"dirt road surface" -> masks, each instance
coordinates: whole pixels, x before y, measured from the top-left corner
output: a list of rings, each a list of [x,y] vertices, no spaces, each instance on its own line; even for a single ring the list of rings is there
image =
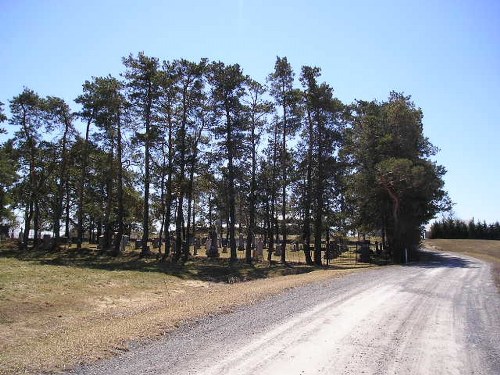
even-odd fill
[[[248,307],[223,315],[209,317],[189,324],[155,342],[138,345],[123,355],[96,365],[77,369],[75,374],[346,374],[500,374],[500,295],[494,286],[489,264],[468,257],[436,253],[429,261],[403,266],[388,266],[334,280],[293,289]]]

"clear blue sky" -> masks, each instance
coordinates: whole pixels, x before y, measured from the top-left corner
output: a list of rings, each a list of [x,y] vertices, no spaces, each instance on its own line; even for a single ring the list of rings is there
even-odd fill
[[[6,103],[26,86],[43,95],[59,96],[70,102],[81,93],[81,84],[92,76],[122,73],[121,57],[141,51],[164,60],[183,58],[197,60],[202,57],[229,63],[239,63],[247,74],[262,82],[272,69],[277,56],[287,56],[297,73],[304,64],[322,67],[323,79],[335,88],[336,95],[346,103],[359,99],[386,99],[391,89],[409,94],[424,113],[424,132],[441,151],[435,159],[447,168],[446,186],[455,205],[455,216],[467,220],[473,217],[490,222],[500,220],[500,169],[498,165],[500,158],[500,0],[421,0],[417,1],[329,0],[320,1],[266,0],[181,1],[79,0],[0,0],[0,101]]]

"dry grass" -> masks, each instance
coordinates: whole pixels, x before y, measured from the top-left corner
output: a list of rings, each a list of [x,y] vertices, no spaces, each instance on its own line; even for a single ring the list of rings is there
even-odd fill
[[[424,246],[447,252],[455,252],[474,257],[488,262],[492,264],[492,270],[496,286],[500,292],[500,241],[484,240],[471,240],[449,239],[433,239],[424,241]]]
[[[184,267],[159,263],[154,259],[140,259],[132,251],[118,258],[97,254],[93,248],[78,252],[74,249],[49,253],[20,253],[16,250],[2,249],[0,253],[0,374],[30,373],[62,370],[83,362],[91,362],[127,349],[127,342],[155,337],[173,329],[183,322],[199,318],[205,315],[228,311],[239,305],[248,304],[291,287],[346,274],[372,265],[355,264],[352,255],[347,254],[334,262],[333,266],[320,270],[298,264],[288,267],[277,265],[270,267],[264,263],[251,266],[240,264],[229,266],[226,259],[210,261],[202,258],[187,263]]]

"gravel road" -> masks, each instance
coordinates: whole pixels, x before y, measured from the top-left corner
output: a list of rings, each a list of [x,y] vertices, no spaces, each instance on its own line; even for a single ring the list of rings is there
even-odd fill
[[[261,302],[224,315],[208,317],[184,326],[159,340],[131,348],[129,352],[93,366],[76,369],[72,374],[342,374],[500,374],[500,295],[495,287],[488,264],[469,257],[440,253],[435,253],[430,261],[403,266],[388,266],[290,290]]]

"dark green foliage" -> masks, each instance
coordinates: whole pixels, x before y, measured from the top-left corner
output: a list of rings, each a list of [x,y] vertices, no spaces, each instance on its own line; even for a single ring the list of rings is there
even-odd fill
[[[433,239],[441,238],[444,239],[472,239],[495,240],[500,240],[500,225],[498,221],[494,223],[488,224],[485,221],[481,222],[477,222],[473,219],[468,222],[459,219],[447,218],[440,221],[435,221],[431,226],[429,236]]]
[[[443,176],[446,170],[429,159],[437,151],[423,135],[422,111],[411,102],[409,97],[393,92],[386,103],[358,101],[354,108],[353,127],[349,131],[349,139],[348,152],[352,162],[353,174],[348,178],[350,199],[356,210],[355,215],[357,226],[367,231],[380,231],[383,235],[383,241],[390,251],[395,262],[403,261],[403,250],[407,249],[410,253],[418,246],[421,236],[422,226],[441,211],[449,209],[450,203],[444,188]]]
[[[345,235],[348,230],[381,234],[395,261],[400,261],[402,249],[413,248],[419,241],[421,226],[450,205],[443,187],[444,168],[430,160],[436,150],[423,135],[422,112],[404,95],[392,92],[386,102],[360,101],[348,106],[335,99],[331,85],[318,82],[320,68],[303,66],[300,77],[301,89],[295,88],[294,72],[286,57],[278,57],[268,80],[269,88],[246,76],[238,64],[229,65],[219,62],[177,60],[160,64],[159,59],[140,53],[124,58],[123,82],[111,76],[93,78],[83,84],[83,92],[76,100],[81,110],[75,115],[63,100],[55,97],[42,98],[28,88],[10,101],[10,124],[17,127],[14,138],[0,148],[0,193],[1,215],[16,207],[24,214],[24,248],[28,243],[28,232],[48,230],[58,235],[63,228],[68,236],[71,228],[76,228],[78,244],[86,237],[102,236],[104,249],[113,249],[118,256],[120,235],[142,232],[142,255],[148,255],[148,241],[159,236],[165,245],[162,260],[189,261],[190,241],[195,234],[214,229],[228,241],[232,263],[237,259],[236,231],[247,234],[245,260],[251,264],[253,243],[257,235],[264,237],[271,261],[273,252],[289,245],[292,234],[303,243],[308,263],[322,265],[321,248],[336,234]],[[481,232],[493,233],[496,227],[478,223],[459,230],[475,237]],[[79,135],[72,125],[76,116],[85,124],[85,135]],[[13,159],[18,162],[17,174],[9,174],[6,167]],[[5,120],[0,102],[0,122]],[[114,233],[118,241],[110,242]],[[281,263],[286,260],[282,250]]]
[[[229,219],[229,243],[231,258],[232,262],[237,259],[236,238],[235,230],[236,222],[236,187],[237,161],[242,158],[243,145],[245,141],[247,127],[247,123],[243,112],[243,106],[240,99],[245,95],[245,88],[246,78],[243,74],[239,65],[226,65],[221,62],[216,62],[211,65],[209,72],[209,82],[212,86],[212,90],[211,94],[216,115],[220,120],[215,122],[212,130],[215,136],[219,141],[219,145],[221,153],[227,162],[227,188]]]

